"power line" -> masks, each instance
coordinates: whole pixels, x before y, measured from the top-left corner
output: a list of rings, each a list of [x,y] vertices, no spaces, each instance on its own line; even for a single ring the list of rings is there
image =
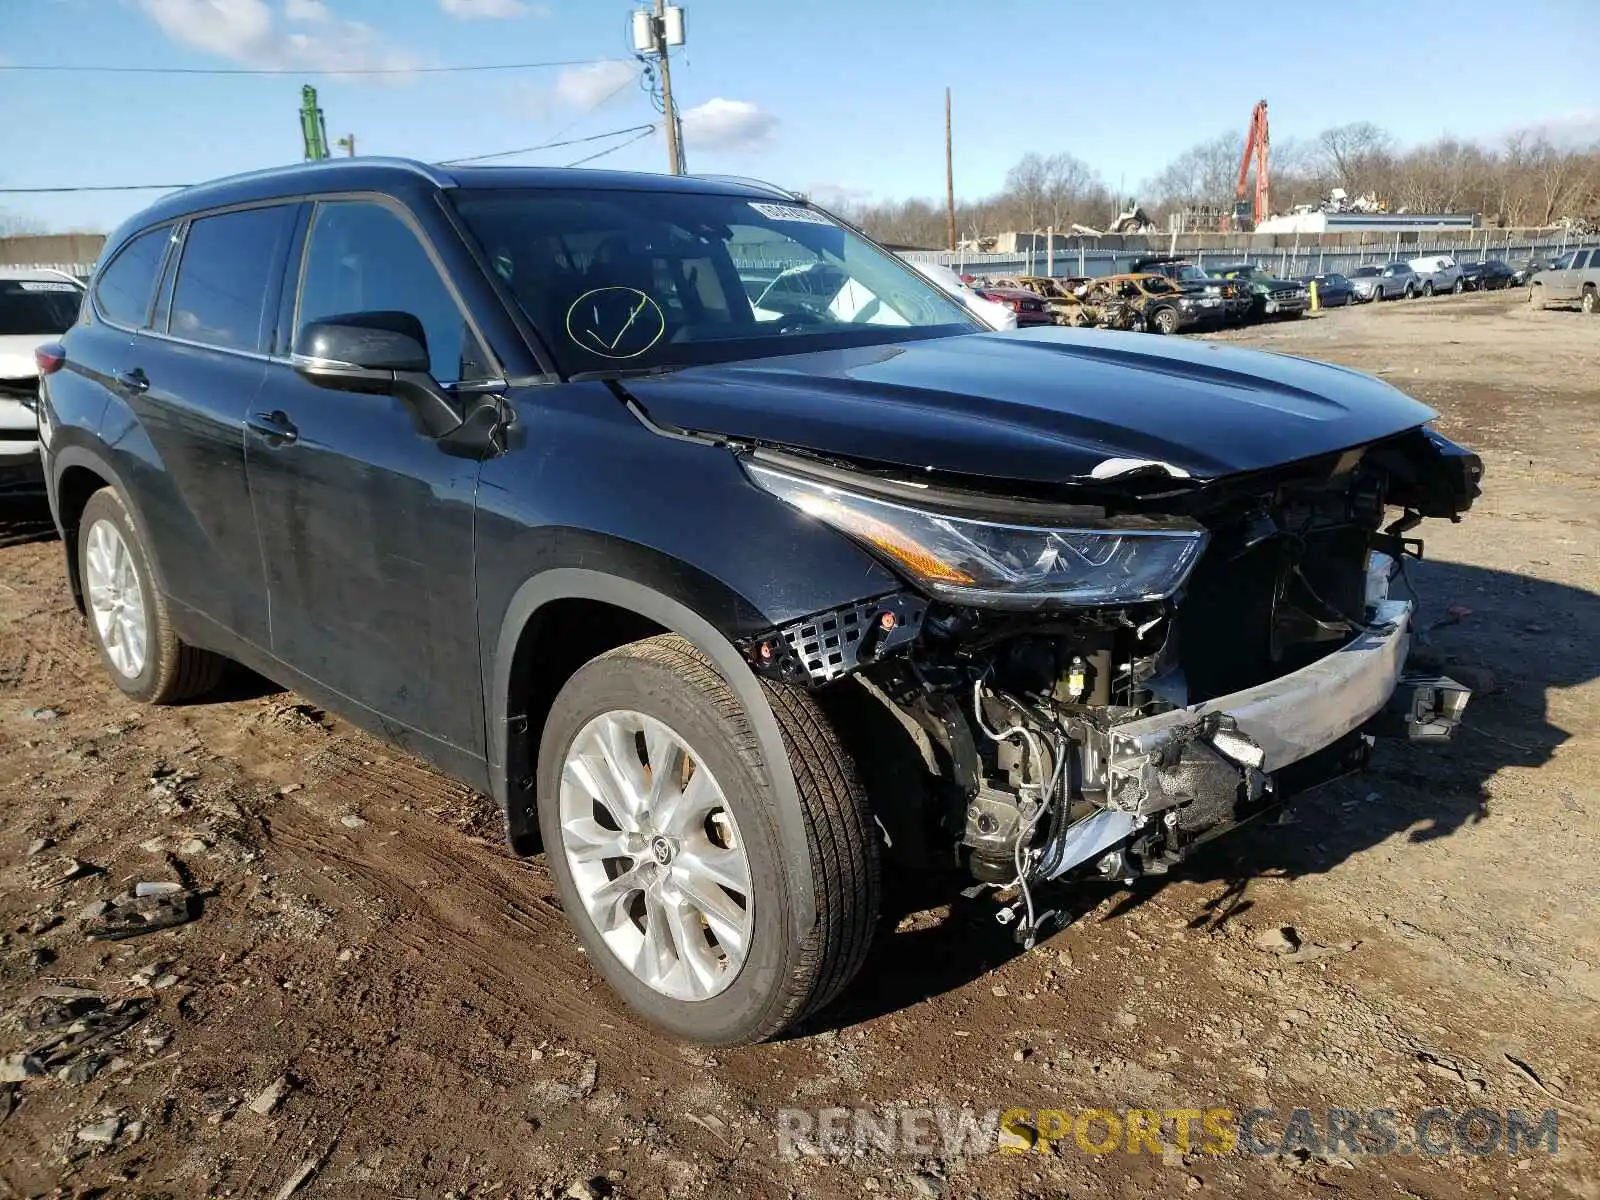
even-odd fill
[[[462,165],[516,156],[543,150],[593,142],[632,133],[651,133],[657,128],[653,125],[638,125],[579,138],[550,142],[523,148],[439,161],[434,165],[445,166]]]
[[[624,58],[593,59],[422,67],[356,68],[204,68],[50,64],[0,64],[0,71],[17,72],[90,73],[221,76],[370,76],[508,71],[591,65],[595,63],[628,62]]]
[[[656,126],[644,127],[644,131],[629,140],[566,164],[568,168],[579,166],[620,150],[650,136],[656,131]]]

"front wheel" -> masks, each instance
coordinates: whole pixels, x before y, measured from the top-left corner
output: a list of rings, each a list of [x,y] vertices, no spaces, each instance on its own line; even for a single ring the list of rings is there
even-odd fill
[[[220,656],[185,644],[173,628],[164,597],[156,586],[147,551],[124,502],[115,490],[107,486],[91,496],[81,514],[77,534],[78,571],[90,628],[104,664],[120,690],[136,700],[163,705],[202,694],[218,684],[226,663]]]
[[[1580,302],[1581,310],[1587,314],[1595,314],[1600,311],[1600,295],[1593,286],[1588,286],[1583,293]]]
[[[1151,321],[1151,326],[1156,333],[1164,335],[1171,335],[1177,333],[1179,326],[1179,317],[1177,312],[1170,308],[1161,308],[1154,316]]]
[[[1466,290],[1466,284],[1464,280],[1458,278],[1455,282],[1452,289],[1453,293],[1460,294]]]
[[[1533,310],[1538,311],[1543,310],[1545,306],[1544,293],[1542,284],[1535,283],[1530,288],[1530,295],[1529,300],[1530,306]]]
[[[1422,295],[1426,298],[1431,298],[1435,292],[1434,286],[1431,280],[1424,283],[1422,289]]]
[[[592,962],[631,1008],[670,1033],[708,1044],[735,1045],[767,1039],[831,1001],[856,974],[866,955],[880,900],[878,836],[854,765],[812,697],[800,688],[761,684],[782,736],[800,801],[799,827],[781,820],[761,745],[736,695],[706,657],[681,637],[664,635],[611,650],[580,668],[557,695],[542,736],[538,773],[539,821],[562,904]],[[810,887],[817,917],[807,928],[796,921],[800,887]]]

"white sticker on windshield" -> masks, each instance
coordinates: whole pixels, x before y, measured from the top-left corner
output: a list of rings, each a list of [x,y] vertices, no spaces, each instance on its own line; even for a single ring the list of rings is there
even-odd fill
[[[79,290],[74,284],[63,282],[28,280],[17,281],[22,291],[35,292],[75,292]]]
[[[835,223],[827,217],[813,210],[799,206],[760,202],[750,202],[750,208],[773,220],[809,223],[831,226]]]

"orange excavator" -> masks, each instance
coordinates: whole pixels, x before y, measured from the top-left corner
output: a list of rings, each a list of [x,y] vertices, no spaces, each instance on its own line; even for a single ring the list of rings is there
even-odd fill
[[[1231,223],[1234,230],[1253,228],[1270,215],[1269,137],[1267,101],[1261,100],[1253,108],[1238,176],[1235,205]],[[1253,205],[1246,199],[1248,178],[1252,157],[1256,159],[1256,175]]]

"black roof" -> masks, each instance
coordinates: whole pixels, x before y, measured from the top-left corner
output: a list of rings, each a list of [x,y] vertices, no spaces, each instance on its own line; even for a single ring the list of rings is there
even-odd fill
[[[125,226],[125,230],[138,229],[200,210],[318,192],[373,191],[402,194],[422,190],[460,188],[575,188],[618,191],[661,191],[729,195],[795,202],[793,194],[765,182],[718,176],[675,176],[657,173],[528,166],[438,166],[400,158],[350,158],[346,157],[295,164],[226,177],[173,192],[142,211]]]

